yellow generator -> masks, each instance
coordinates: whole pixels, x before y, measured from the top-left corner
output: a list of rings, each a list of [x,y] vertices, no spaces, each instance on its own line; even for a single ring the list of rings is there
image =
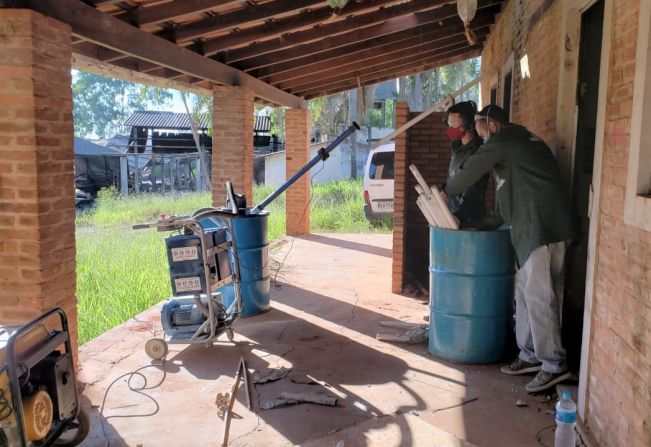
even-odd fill
[[[0,327],[0,447],[15,446],[26,447],[60,445],[74,446],[83,441],[89,430],[89,419],[85,412],[81,411],[80,406],[67,318],[63,310],[57,308],[47,312],[25,326]]]

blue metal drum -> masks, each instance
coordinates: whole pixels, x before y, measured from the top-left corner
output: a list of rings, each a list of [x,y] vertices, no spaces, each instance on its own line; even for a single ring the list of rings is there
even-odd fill
[[[501,360],[507,355],[512,334],[515,258],[508,230],[478,231],[448,230],[430,226],[430,309],[429,352],[436,356],[463,363],[493,363]]]
[[[270,310],[270,288],[268,226],[269,211],[262,211],[256,215],[242,215],[233,220],[234,233],[240,265],[241,293],[243,306],[242,317],[255,316]],[[229,284],[219,289],[224,303],[227,307],[234,301],[234,292],[233,285]]]

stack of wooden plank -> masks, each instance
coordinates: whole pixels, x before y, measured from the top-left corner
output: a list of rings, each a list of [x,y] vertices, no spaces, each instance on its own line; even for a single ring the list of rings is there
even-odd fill
[[[459,229],[459,224],[456,218],[451,214],[441,193],[436,186],[429,186],[422,176],[416,166],[412,164],[409,167],[418,183],[415,188],[419,195],[417,200],[417,204],[430,225],[447,229]]]

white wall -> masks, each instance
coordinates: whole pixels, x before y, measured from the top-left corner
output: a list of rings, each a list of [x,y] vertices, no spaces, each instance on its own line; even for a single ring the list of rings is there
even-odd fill
[[[336,180],[351,178],[351,145],[347,140],[332,151],[329,158],[323,163],[319,162],[312,168],[311,173],[314,183],[324,183]],[[285,151],[270,154],[265,156],[265,185],[279,186],[286,180],[285,159]],[[357,136],[357,165],[358,177],[363,177],[363,170],[371,147],[366,141],[368,134],[365,128]],[[392,132],[394,128],[371,128],[371,135],[374,140],[380,139]],[[320,148],[326,147],[328,143],[320,143],[311,145],[311,157],[316,156]]]
[[[265,158],[265,185],[279,186],[286,180],[285,159],[285,151],[281,151],[266,155]]]

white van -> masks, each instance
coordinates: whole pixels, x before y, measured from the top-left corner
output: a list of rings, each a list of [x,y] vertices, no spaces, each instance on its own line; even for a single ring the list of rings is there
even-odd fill
[[[364,208],[366,218],[372,223],[377,223],[381,221],[384,216],[388,216],[393,213],[394,197],[394,164],[395,146],[392,141],[375,149],[370,152],[365,166],[363,186],[365,203]]]

